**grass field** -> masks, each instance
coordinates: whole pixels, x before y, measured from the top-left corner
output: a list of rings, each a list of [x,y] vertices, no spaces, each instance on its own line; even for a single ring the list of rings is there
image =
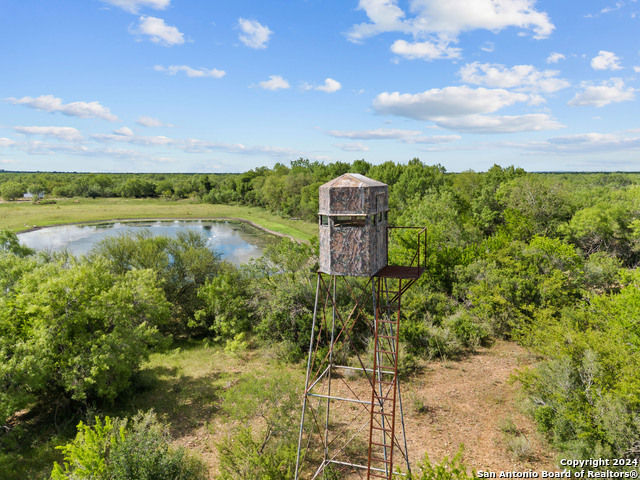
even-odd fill
[[[298,240],[307,241],[317,234],[317,224],[297,220],[289,220],[270,213],[262,208],[231,205],[213,205],[186,200],[177,202],[158,199],[138,199],[104,198],[99,199],[82,198],[78,199],[59,199],[56,204],[39,205],[28,202],[9,202],[0,204],[0,229],[9,228],[18,233],[33,228],[62,224],[91,222],[120,219],[157,219],[172,218],[197,219],[229,217],[243,219],[254,223],[270,231],[290,236]]]

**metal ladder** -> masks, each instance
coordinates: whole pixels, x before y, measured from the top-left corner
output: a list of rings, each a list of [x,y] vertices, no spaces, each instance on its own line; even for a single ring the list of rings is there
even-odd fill
[[[367,476],[368,480],[377,478],[391,480],[393,473],[393,456],[395,443],[395,429],[396,405],[398,389],[398,355],[400,314],[402,285],[402,280],[398,278],[398,291],[389,291],[386,278],[379,278],[377,285],[377,293],[378,305],[376,305],[374,337],[374,367],[370,412],[370,422]]]

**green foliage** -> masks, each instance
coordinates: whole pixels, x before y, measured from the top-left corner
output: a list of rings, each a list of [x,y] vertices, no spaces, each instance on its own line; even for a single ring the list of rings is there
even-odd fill
[[[20,257],[24,257],[35,253],[35,250],[20,244],[19,240],[17,236],[14,232],[9,229],[2,229],[0,232],[0,255],[4,252],[8,252]]]
[[[220,474],[218,478],[222,480],[288,480],[293,478],[293,470],[297,448],[297,416],[299,405],[299,397],[295,388],[300,379],[294,379],[293,375],[283,372],[270,377],[251,374],[243,376],[234,387],[225,392],[223,408],[230,418],[242,421],[243,425],[234,433],[222,440],[217,446],[220,457]],[[249,422],[259,418],[261,427],[257,429],[249,427]]]
[[[47,398],[54,403],[70,400],[85,401],[92,399],[112,400],[129,385],[130,378],[149,353],[150,348],[162,341],[157,328],[168,319],[169,307],[152,271],[139,269],[122,275],[111,274],[101,262],[80,262],[67,265],[56,263],[44,264],[24,263],[15,269],[11,287],[0,299],[0,421],[35,401]]]
[[[314,271],[316,267],[314,247],[304,244],[292,244],[288,239],[266,247],[263,257],[253,265],[251,287],[251,298],[250,305],[258,321],[255,330],[261,338],[269,342],[283,342],[287,347],[285,356],[295,361],[301,358],[309,343],[315,297],[315,278]]]
[[[83,479],[92,480],[202,480],[208,478],[204,463],[190,456],[182,449],[175,449],[169,446],[170,439],[167,426],[159,422],[154,412],[150,411],[146,413],[140,412],[130,420],[105,417],[104,422],[97,416],[93,426],[84,425],[81,421],[78,427],[78,432],[74,440],[60,448],[64,455],[64,461],[62,465],[55,463],[51,475],[51,480]]]
[[[577,456],[597,453],[610,457],[630,455],[637,446],[635,442],[640,435],[640,420],[636,414],[640,405],[640,309],[640,276],[635,271],[624,283],[618,294],[591,296],[588,302],[578,308],[565,310],[559,320],[539,325],[532,334],[537,348],[548,360],[522,378],[534,401],[536,420],[558,446]]]
[[[24,193],[26,193],[27,189],[26,185],[23,183],[11,181],[4,182],[0,186],[0,192],[3,198],[8,201],[11,201],[22,197]]]
[[[98,243],[91,252],[90,257],[92,261],[100,259],[106,263],[107,268],[115,274],[121,274],[138,269],[151,269],[157,277],[172,308],[173,323],[163,325],[164,331],[178,334],[188,332],[190,327],[194,329],[193,333],[200,333],[209,326],[203,321],[193,320],[196,312],[204,307],[203,301],[198,295],[199,289],[214,278],[218,271],[220,263],[220,256],[209,248],[206,237],[193,231],[187,231],[178,233],[176,238],[154,236],[147,232],[107,238]]]
[[[462,445],[455,456],[450,459],[446,456],[440,463],[435,464],[431,462],[427,454],[419,465],[420,473],[414,473],[407,476],[408,480],[469,480],[478,478],[476,471],[472,469],[469,474],[467,468],[463,461],[463,449]]]
[[[203,308],[195,312],[195,318],[189,322],[189,328],[193,329],[198,328],[213,333],[216,337],[228,339],[251,329],[252,323],[252,317],[249,307],[250,293],[249,289],[250,283],[247,273],[224,262],[220,267],[218,274],[208,280],[197,290],[197,295],[204,303]]]

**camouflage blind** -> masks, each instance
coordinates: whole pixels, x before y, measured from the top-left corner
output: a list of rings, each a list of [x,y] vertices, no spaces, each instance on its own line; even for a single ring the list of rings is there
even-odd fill
[[[319,187],[319,224],[320,272],[334,275],[357,276],[371,276],[387,265],[388,186],[359,174],[347,173]]]

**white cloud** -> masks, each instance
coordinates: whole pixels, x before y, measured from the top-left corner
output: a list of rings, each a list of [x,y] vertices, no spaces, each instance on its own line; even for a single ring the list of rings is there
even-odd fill
[[[326,78],[325,81],[324,85],[319,86],[314,88],[317,90],[322,91],[329,93],[333,93],[341,89],[341,83],[331,78]]]
[[[112,114],[108,108],[103,106],[98,101],[88,102],[75,102],[63,104],[61,99],[50,95],[44,95],[35,98],[27,96],[17,99],[12,97],[5,99],[10,103],[17,105],[24,105],[31,108],[52,113],[59,112],[65,115],[83,118],[98,118],[110,121],[119,121],[118,117]]]
[[[403,139],[415,136],[421,134],[422,132],[418,130],[387,129],[375,129],[373,130],[349,131],[332,130],[327,132],[330,135],[337,138],[362,139],[366,140],[379,139]]]
[[[404,143],[415,144],[439,144],[448,143],[460,140],[462,137],[458,135],[432,135],[434,136],[429,136],[411,137],[404,140]]]
[[[588,85],[583,91],[578,93],[575,97],[568,102],[568,106],[589,106],[602,107],[612,103],[618,103],[626,101],[630,101],[635,99],[635,89],[631,88],[626,88],[624,81],[619,78],[612,78],[598,86]]]
[[[137,14],[142,7],[148,7],[154,9],[161,10],[166,9],[169,5],[171,0],[101,0],[104,2],[120,8],[130,13]]]
[[[550,64],[553,63],[553,64],[557,63],[561,60],[567,59],[566,58],[566,56],[560,53],[554,52],[552,52],[547,59],[546,62]]]
[[[352,142],[354,143],[334,144],[333,145],[333,146],[347,152],[364,152],[369,151],[369,147],[368,147],[360,142]]]
[[[391,47],[391,51],[408,59],[422,59],[426,60],[443,59],[451,59],[460,58],[461,54],[461,49],[450,46],[448,42],[440,42],[436,43],[428,41],[410,43],[404,40],[396,40]]]
[[[331,130],[326,133],[337,138],[342,138],[368,140],[398,140],[408,144],[416,144],[420,143],[429,144],[434,144],[447,143],[459,140],[461,137],[457,135],[445,135],[423,136],[421,131],[417,130],[391,129],[384,129],[380,129],[353,131],[349,131]],[[344,146],[349,144],[340,144]]]
[[[399,32],[412,34],[415,38],[436,35],[442,40],[454,40],[460,33],[480,29],[484,29],[496,32],[509,27],[514,27],[526,30],[532,30],[535,38],[547,38],[555,28],[549,19],[546,13],[535,10],[534,0],[475,0],[471,3],[467,0],[411,0],[410,10],[416,15],[412,18],[407,18],[406,14],[398,5],[397,0],[360,0],[359,9],[364,10],[371,22],[354,25],[347,35],[350,40],[356,42],[383,32]]]
[[[486,41],[485,44],[480,47],[481,50],[485,52],[490,53],[494,51],[495,49],[495,43],[490,41]]]
[[[138,125],[146,127],[172,127],[172,125],[163,123],[162,121],[156,118],[151,117],[147,116],[141,116],[135,121]]]
[[[117,130],[111,134],[96,134],[90,135],[90,138],[95,141],[102,143],[117,142],[121,142],[144,146],[171,146],[176,144],[176,140],[165,136],[139,136],[125,133],[121,130]]]
[[[620,58],[616,56],[613,52],[603,51],[599,51],[599,54],[591,60],[591,67],[596,70],[618,70],[622,68],[619,63]]]
[[[465,65],[460,69],[459,74],[463,82],[499,88],[515,88],[528,91],[539,91],[550,93],[567,87],[571,84],[565,79],[557,78],[559,71],[549,70],[540,71],[531,65],[518,65],[508,68],[503,65],[497,64],[482,64],[478,62]]]
[[[171,65],[167,67],[156,65],[153,70],[157,71],[166,72],[170,75],[175,75],[179,72],[184,72],[189,78],[200,78],[204,77],[219,78],[223,77],[226,73],[224,70],[200,68],[193,68],[187,65]]]
[[[628,151],[636,151],[640,149],[640,136],[627,136],[619,134],[598,133],[592,132],[588,133],[550,138],[548,141],[538,145],[534,145],[532,149],[558,153],[578,153],[587,154],[597,152]]]
[[[259,86],[264,89],[271,90],[286,89],[290,88],[290,83],[282,77],[278,75],[269,75],[269,80],[265,81],[259,82]]]
[[[380,114],[396,115],[421,120],[437,120],[442,118],[494,112],[504,107],[512,105],[518,102],[526,102],[532,98],[527,94],[512,92],[502,89],[489,89],[481,88],[475,89],[465,86],[459,87],[446,87],[442,89],[433,89],[417,94],[401,94],[397,92],[390,93],[386,92],[380,94],[373,100],[373,107]]]
[[[492,133],[490,134],[524,132],[557,129],[564,127],[563,125],[553,119],[548,115],[544,114],[527,114],[529,115],[511,116],[502,116],[470,115],[457,118],[443,119],[437,122],[440,127],[462,132],[479,133]]]
[[[633,68],[635,73],[640,73],[640,66],[634,66]]]
[[[133,136],[133,131],[129,128],[125,126],[126,127],[123,127],[114,131],[113,133],[117,135],[129,136]]]
[[[17,126],[13,128],[16,132],[26,135],[33,135],[56,138],[60,140],[69,141],[69,142],[82,140],[83,138],[79,130],[72,127],[39,126]]]
[[[16,145],[17,141],[16,143],[14,140],[4,137],[0,137],[0,147],[6,147]]]
[[[273,32],[265,25],[261,25],[258,21],[239,18],[238,25],[242,32],[239,36],[239,39],[248,47],[256,49],[264,49]]]
[[[131,32],[149,36],[151,41],[166,46],[170,46],[183,44],[185,42],[183,34],[174,26],[167,25],[163,19],[149,16],[141,16],[139,20],[139,26]]]

